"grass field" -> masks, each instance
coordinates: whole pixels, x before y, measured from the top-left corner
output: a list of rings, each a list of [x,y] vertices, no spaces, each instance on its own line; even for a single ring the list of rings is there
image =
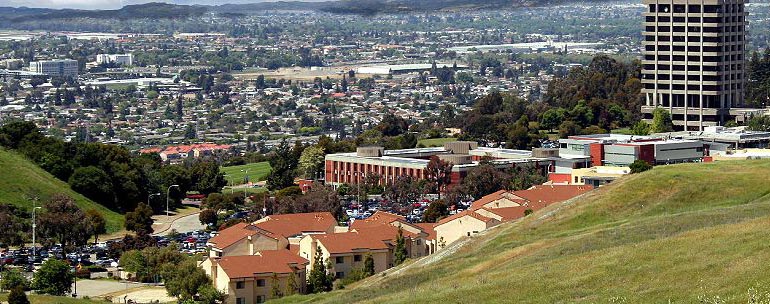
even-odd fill
[[[226,178],[229,184],[243,184],[246,173],[244,170],[248,170],[248,174],[251,182],[255,182],[265,180],[269,174],[271,169],[269,162],[260,162],[258,163],[254,163],[243,165],[238,166],[222,167],[221,171],[228,176]]]
[[[14,152],[0,149],[0,196],[0,202],[14,205],[31,212],[32,204],[31,197],[40,197],[40,206],[53,195],[58,193],[65,194],[73,198],[82,210],[95,209],[101,212],[105,218],[109,234],[123,229],[123,216],[100,205],[71,190],[67,183],[59,180],[22,156]]]
[[[514,223],[505,224],[475,238],[451,255],[435,260],[431,258],[416,261],[398,274],[376,275],[344,290],[320,295],[288,297],[277,302],[352,303],[574,303],[768,303],[770,297],[770,238],[770,187],[766,181],[770,173],[770,161],[754,161],[689,164],[656,167],[651,171],[623,178],[573,201],[550,206]]]
[[[422,144],[423,146],[428,147],[443,147],[444,143],[458,140],[455,138],[450,138],[452,137],[448,138],[441,138],[423,139],[418,141],[418,145]]]

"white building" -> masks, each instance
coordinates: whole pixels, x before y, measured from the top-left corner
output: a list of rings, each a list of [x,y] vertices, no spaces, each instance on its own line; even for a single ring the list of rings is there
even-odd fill
[[[56,60],[38,61],[31,62],[29,67],[31,72],[45,74],[49,76],[70,77],[77,77],[79,68],[78,67],[78,61],[69,59],[64,59],[60,60]]]
[[[114,63],[119,64],[124,66],[128,66],[133,65],[133,54],[96,54],[96,60],[97,64],[108,63]]]

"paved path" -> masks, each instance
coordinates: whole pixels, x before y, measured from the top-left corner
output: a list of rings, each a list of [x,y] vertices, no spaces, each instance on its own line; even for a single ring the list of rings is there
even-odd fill
[[[199,211],[194,213],[175,218],[171,215],[171,221],[172,222],[168,223],[168,219],[164,216],[159,216],[156,220],[156,222],[153,226],[155,233],[152,235],[165,235],[173,229],[181,233],[185,232],[189,232],[197,230],[201,230],[205,229],[205,225],[201,224],[199,220]]]

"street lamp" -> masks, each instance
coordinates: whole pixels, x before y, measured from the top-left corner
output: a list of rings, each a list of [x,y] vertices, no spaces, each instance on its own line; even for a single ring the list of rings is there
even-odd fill
[[[37,207],[36,204],[38,198],[34,198],[33,200],[32,219],[32,252],[33,262],[36,255],[36,210],[38,209],[42,209],[41,207]]]
[[[148,195],[147,204],[150,205],[151,205],[151,199],[152,197],[161,195],[161,193],[152,193],[154,194],[150,194]]]
[[[248,173],[249,169],[242,169],[241,172],[245,172],[244,183],[245,181],[246,186],[248,186],[248,178],[249,180]],[[248,189],[244,188],[244,204],[246,203],[247,195],[247,190]]]
[[[167,217],[169,217],[169,203],[170,199],[169,195],[170,193],[170,189],[173,187],[177,187],[178,189],[179,185],[177,184],[173,184],[175,185],[170,185],[167,189],[166,214]]]

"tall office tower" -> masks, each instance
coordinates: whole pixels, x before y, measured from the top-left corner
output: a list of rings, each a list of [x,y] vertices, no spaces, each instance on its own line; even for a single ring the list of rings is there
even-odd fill
[[[723,125],[728,118],[732,116],[730,109],[742,106],[746,79],[744,58],[746,14],[743,0],[642,0],[646,7],[645,12],[642,71],[643,92],[647,103],[641,108],[645,119],[652,119],[652,113],[656,107],[666,108],[672,115],[672,119],[676,128],[682,130],[701,130],[708,126]]]

